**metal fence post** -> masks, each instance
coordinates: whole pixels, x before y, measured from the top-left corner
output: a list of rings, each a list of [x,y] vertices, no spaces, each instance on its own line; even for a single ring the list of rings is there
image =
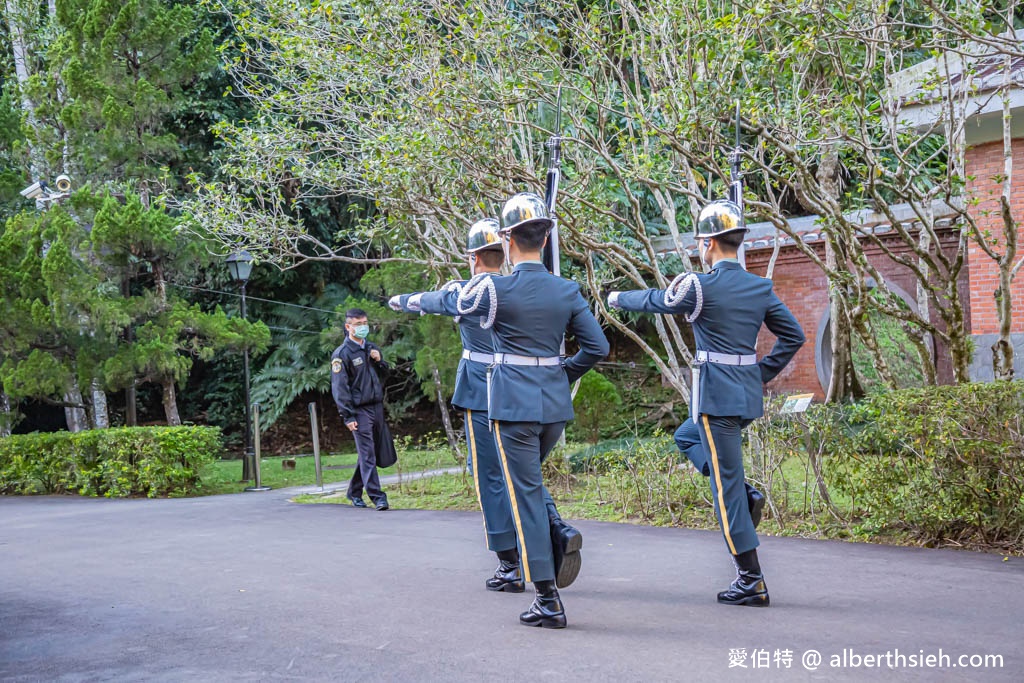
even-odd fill
[[[322,470],[318,432],[318,423],[316,406],[315,402],[310,402],[308,405],[311,423],[312,435],[313,451],[315,466],[316,485],[320,487],[321,491],[323,490]]]
[[[257,403],[252,404],[254,454],[254,466],[255,486],[244,489],[247,491],[270,491],[271,487],[262,485],[260,461],[261,457],[260,413],[260,405]]]

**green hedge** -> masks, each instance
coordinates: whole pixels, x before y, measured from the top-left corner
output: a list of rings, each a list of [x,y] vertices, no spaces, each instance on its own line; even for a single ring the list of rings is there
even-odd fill
[[[1018,549],[1024,539],[1024,382],[1000,382],[904,390],[875,395],[841,412],[829,407],[808,415],[810,428],[822,447],[826,478],[831,488],[849,497],[864,531],[901,530],[909,532],[925,543],[979,545]]]
[[[94,430],[75,433],[63,432],[16,435],[0,440],[0,493],[27,494],[45,493],[49,494],[74,493],[91,496],[120,497],[142,495],[150,497],[187,495],[194,491],[202,468],[220,456],[222,451],[221,435],[218,427],[143,427]]]

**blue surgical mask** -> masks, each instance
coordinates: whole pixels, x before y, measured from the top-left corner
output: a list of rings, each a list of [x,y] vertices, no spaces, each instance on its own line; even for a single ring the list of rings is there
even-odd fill
[[[366,339],[369,334],[369,327],[366,323],[361,325],[357,325],[354,330],[354,334],[357,338],[362,339]]]

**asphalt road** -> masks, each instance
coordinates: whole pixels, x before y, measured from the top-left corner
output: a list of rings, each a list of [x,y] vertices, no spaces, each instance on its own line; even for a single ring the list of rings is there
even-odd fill
[[[340,505],[299,505],[288,502],[288,491],[181,500],[99,500],[68,497],[0,498],[0,681],[157,680],[186,681],[270,680],[409,681],[620,681],[865,679],[876,680],[1024,680],[1024,560],[993,555],[779,538],[765,538],[760,553],[773,603],[770,609],[719,606],[713,598],[734,576],[719,533],[584,522],[584,569],[577,583],[562,592],[570,625],[564,632],[520,627],[517,618],[531,597],[485,592],[483,584],[496,562],[484,549],[480,516],[470,513],[359,510]],[[959,655],[1002,655],[1002,667],[969,669]],[[809,649],[819,651],[823,660],[814,672],[804,666]],[[930,655],[941,668],[915,667],[913,657]],[[865,667],[865,655],[882,655],[880,666]]]

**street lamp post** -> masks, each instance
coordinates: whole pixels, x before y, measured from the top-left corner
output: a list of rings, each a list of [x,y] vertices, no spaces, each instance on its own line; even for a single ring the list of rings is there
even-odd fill
[[[242,478],[247,481],[253,478],[255,453],[253,448],[250,385],[249,352],[246,344],[243,352],[244,372],[245,416],[246,424],[244,442],[243,473]],[[227,256],[226,262],[232,279],[240,285],[241,301],[240,309],[243,320],[247,320],[246,303],[246,285],[252,271],[252,258],[250,253],[246,251],[240,251]]]

